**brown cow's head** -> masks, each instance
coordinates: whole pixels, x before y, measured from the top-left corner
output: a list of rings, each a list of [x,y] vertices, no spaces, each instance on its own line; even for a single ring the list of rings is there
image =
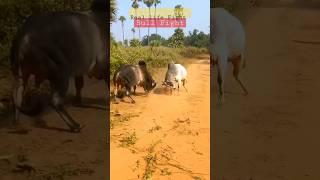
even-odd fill
[[[152,77],[150,73],[148,72],[145,61],[141,60],[138,63],[139,66],[144,74],[145,78],[144,76],[145,79],[144,86],[145,91],[149,92],[150,91],[156,87],[156,83],[154,79]]]
[[[151,77],[146,78],[145,87],[145,88],[147,91],[148,92],[152,90],[156,87],[156,83],[154,79],[150,76]]]

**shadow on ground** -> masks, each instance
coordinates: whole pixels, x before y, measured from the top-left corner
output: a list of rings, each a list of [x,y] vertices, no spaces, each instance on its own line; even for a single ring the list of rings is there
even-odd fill
[[[154,89],[153,92],[154,94],[169,95],[170,95],[170,90],[168,88],[164,87],[158,87]]]

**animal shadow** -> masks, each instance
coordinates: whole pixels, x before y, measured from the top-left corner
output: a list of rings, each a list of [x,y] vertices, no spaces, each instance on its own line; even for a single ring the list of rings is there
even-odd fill
[[[83,97],[82,99],[82,103],[80,104],[75,103],[74,101],[74,97],[69,97],[67,101],[66,100],[66,105],[71,105],[75,107],[82,108],[96,109],[101,110],[107,110],[106,105],[107,107],[107,103],[106,99],[102,98],[95,98]]]
[[[170,89],[166,87],[157,87],[159,88],[155,88],[153,91],[154,94],[169,95],[170,95]]]
[[[147,94],[143,92],[134,92],[136,93],[132,93],[132,95],[137,96],[147,96]]]

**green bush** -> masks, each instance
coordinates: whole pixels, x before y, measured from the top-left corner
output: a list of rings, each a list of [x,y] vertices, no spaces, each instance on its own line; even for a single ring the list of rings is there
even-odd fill
[[[141,41],[140,43],[139,39],[134,39],[130,40],[130,47],[140,47],[141,45]]]
[[[166,39],[167,38],[165,38],[158,34],[151,34],[149,38],[150,43],[153,41],[157,41],[161,44],[159,45],[167,45],[168,43]],[[143,37],[142,40],[142,46],[148,46],[148,37],[147,35]]]
[[[161,46],[161,41],[157,40],[154,40],[150,41],[150,46],[155,47],[157,47]]]
[[[185,37],[185,46],[189,46],[201,48],[207,48],[209,47],[209,43],[210,35],[203,32],[196,29],[195,28],[192,32],[190,31],[189,30],[189,35]]]
[[[181,60],[185,57],[188,58],[199,56],[199,55],[208,53],[208,50],[204,48],[187,47],[183,48],[172,48],[160,46],[160,47],[130,47],[117,46],[113,45],[111,48],[110,71],[112,77],[115,71],[119,67],[124,64],[137,64],[139,60],[145,60],[149,67],[153,68],[162,67],[166,67],[169,62],[172,61],[183,64],[186,63]]]

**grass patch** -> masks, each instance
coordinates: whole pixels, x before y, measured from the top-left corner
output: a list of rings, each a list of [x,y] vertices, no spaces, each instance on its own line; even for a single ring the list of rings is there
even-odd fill
[[[155,122],[155,119],[154,122],[155,126],[148,130],[149,133],[154,133],[152,132],[158,131],[162,129],[162,127]]]
[[[177,51],[179,54],[179,55],[183,57],[188,58],[198,57],[200,55],[205,54],[209,54],[208,49],[204,48],[188,47],[184,47],[186,48],[181,48],[177,49]]]
[[[129,114],[131,113],[127,114],[121,114],[117,111],[113,112],[111,112],[110,117],[110,129],[113,129],[117,126],[127,122],[131,120],[131,118],[136,117],[140,116],[139,115]]]
[[[116,126],[125,122],[128,122],[130,120],[130,116],[118,116],[114,117],[111,117],[110,120],[110,129],[112,129]]]
[[[150,145],[150,147],[148,149],[148,153],[144,158],[146,165],[144,173],[142,179],[145,180],[151,180],[155,171],[156,171],[157,165],[156,167],[157,162],[156,157],[155,148],[160,142],[161,144],[161,140],[158,141]]]
[[[163,168],[165,169],[161,169],[161,171],[160,175],[164,176],[168,176],[172,174],[172,172],[170,172],[168,168]]]
[[[182,165],[177,161],[173,159],[173,155],[174,153],[173,149],[169,145],[163,146],[157,146],[163,141],[159,140],[151,144],[147,150],[147,154],[144,158],[145,164],[145,168],[142,177],[143,180],[151,180],[155,176],[156,172],[161,176],[169,176],[173,174],[174,173],[185,173],[190,176],[190,178],[198,180],[205,179],[201,176],[206,174],[199,173],[195,173],[191,170],[187,168]],[[175,169],[179,171],[177,172],[172,170]],[[158,147],[157,149],[155,148]]]
[[[155,126],[148,130],[149,133],[153,133],[154,132],[162,129],[162,127],[158,125]]]
[[[120,140],[119,140],[121,144],[120,143],[120,147],[130,147],[136,144],[137,140],[138,140],[135,132],[131,133],[131,134],[129,133]]]
[[[153,174],[155,171],[155,167],[154,165],[156,160],[154,155],[153,154],[149,154],[144,158],[146,163],[146,167],[145,172],[143,176],[143,180],[148,180],[152,179]]]

